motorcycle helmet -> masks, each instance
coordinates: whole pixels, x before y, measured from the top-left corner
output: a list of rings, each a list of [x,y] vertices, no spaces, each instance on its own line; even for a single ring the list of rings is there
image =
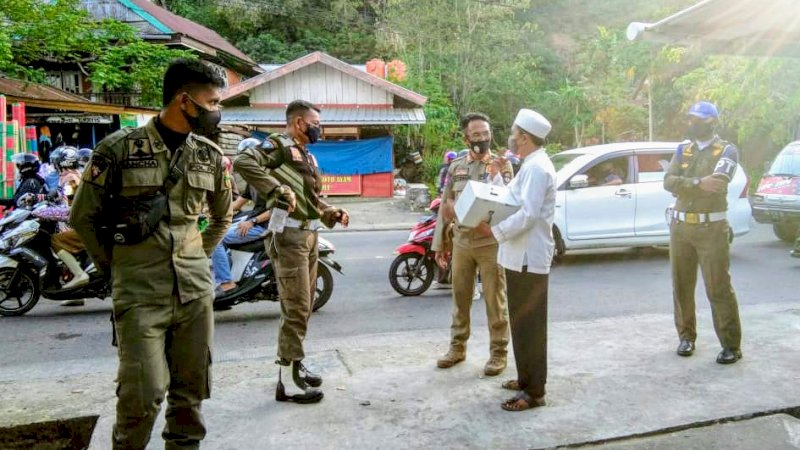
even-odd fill
[[[37,157],[30,153],[19,153],[12,156],[12,161],[15,165],[20,174],[33,174],[37,173],[40,167],[40,163]]]
[[[75,147],[67,146],[62,146],[53,151],[50,156],[50,161],[59,171],[69,169],[74,169],[78,167],[78,151]]]
[[[237,149],[237,153],[240,153],[247,149],[252,148],[256,148],[262,145],[262,141],[256,138],[247,138],[242,140],[239,144]]]
[[[452,151],[448,151],[445,155],[445,162],[448,163],[449,163],[457,157],[458,155],[456,152]]]
[[[88,148],[82,148],[77,151],[78,166],[82,169],[88,164],[91,159],[92,153],[93,153],[92,149]]]

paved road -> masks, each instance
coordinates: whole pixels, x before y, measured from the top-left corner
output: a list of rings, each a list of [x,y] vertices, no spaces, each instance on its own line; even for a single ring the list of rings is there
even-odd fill
[[[390,288],[387,275],[393,248],[407,237],[405,230],[404,231],[331,233],[326,236],[337,245],[336,259],[344,265],[345,275],[336,275],[333,299],[312,318],[308,339],[335,338],[384,332],[438,329],[447,329],[450,318],[450,290],[431,290],[419,297],[400,297]],[[667,313],[672,311],[667,249],[621,250],[570,253],[551,275],[550,315],[553,322],[583,320],[636,314]],[[109,321],[110,305],[109,301],[91,300],[83,308],[66,308],[45,300],[23,318],[0,318],[0,361],[0,381],[19,378],[22,373],[32,377],[45,377],[57,373],[78,373],[115,367],[115,350],[109,345],[111,336]],[[756,224],[750,234],[738,239],[733,248],[733,276],[740,302],[746,304],[796,301],[796,277],[800,262],[788,257],[789,246],[774,239],[769,227]],[[278,304],[263,302],[237,306],[233,310],[217,313],[216,360],[229,360],[268,356],[274,352],[279,313]],[[484,327],[485,316],[481,302],[474,302],[473,326]],[[700,286],[698,292],[698,309],[709,309]],[[620,338],[624,340],[624,330],[620,330]]]

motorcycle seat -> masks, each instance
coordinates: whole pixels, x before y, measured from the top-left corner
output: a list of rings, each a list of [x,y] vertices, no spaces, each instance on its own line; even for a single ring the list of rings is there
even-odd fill
[[[242,243],[230,244],[224,244],[226,248],[234,250],[253,253],[265,250],[263,239],[257,239],[252,241]]]

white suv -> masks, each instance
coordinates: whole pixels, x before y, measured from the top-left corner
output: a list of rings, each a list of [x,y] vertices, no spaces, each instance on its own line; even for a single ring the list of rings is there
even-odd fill
[[[663,180],[670,162],[680,142],[624,142],[575,149],[562,152],[551,157],[557,172],[557,189],[554,224],[557,257],[569,250],[598,248],[660,246],[669,244],[669,226],[665,216],[674,204],[674,196],[663,188]],[[728,189],[728,220],[732,229],[732,235],[739,236],[750,231],[751,209],[747,196],[748,179],[740,164]],[[612,163],[615,174],[610,180],[615,185],[602,185],[604,176],[596,173],[603,163]]]

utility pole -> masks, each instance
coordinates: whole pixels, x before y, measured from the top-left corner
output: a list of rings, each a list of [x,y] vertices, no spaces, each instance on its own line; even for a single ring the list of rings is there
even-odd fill
[[[653,114],[652,91],[652,84],[649,76],[646,81],[648,92],[648,117],[649,137],[649,141],[653,141],[654,134],[653,127]]]

